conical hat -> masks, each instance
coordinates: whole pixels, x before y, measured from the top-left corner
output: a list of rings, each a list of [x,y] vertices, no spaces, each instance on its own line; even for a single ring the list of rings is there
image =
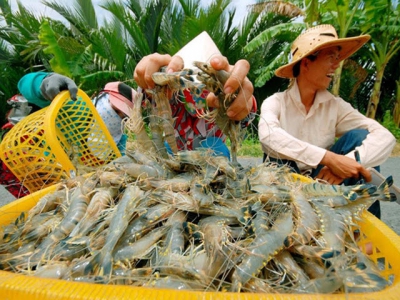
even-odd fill
[[[205,62],[209,62],[213,56],[217,55],[221,55],[221,53],[216,45],[207,32],[204,31],[188,43],[175,54],[179,56],[183,59],[184,63],[184,68],[193,68],[193,62],[196,61]]]

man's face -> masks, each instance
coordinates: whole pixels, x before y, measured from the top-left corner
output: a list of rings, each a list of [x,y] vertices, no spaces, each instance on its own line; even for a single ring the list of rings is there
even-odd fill
[[[328,88],[333,78],[336,69],[339,67],[340,63],[339,49],[336,47],[333,47],[320,50],[316,56],[316,59],[313,61],[307,58],[307,64],[308,68],[307,77],[310,82],[318,89],[324,89]]]

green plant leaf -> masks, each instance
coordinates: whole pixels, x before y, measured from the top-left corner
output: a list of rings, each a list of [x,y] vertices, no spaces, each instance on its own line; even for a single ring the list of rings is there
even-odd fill
[[[60,74],[70,77],[72,77],[71,73],[64,54],[57,42],[57,39],[54,32],[51,28],[49,23],[46,19],[40,27],[39,35],[38,35],[40,42],[44,45],[48,46],[42,50],[46,54],[53,55],[49,62],[53,71]]]

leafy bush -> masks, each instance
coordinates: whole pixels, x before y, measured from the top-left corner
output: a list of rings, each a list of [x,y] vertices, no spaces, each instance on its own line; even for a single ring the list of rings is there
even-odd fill
[[[382,126],[383,125],[386,128],[394,135],[397,140],[400,140],[400,128],[398,127],[397,126],[394,121],[390,111],[388,109],[385,113]]]
[[[238,156],[258,157],[262,157],[264,155],[263,154],[259,140],[257,135],[253,134],[248,134],[245,139],[238,148]],[[229,148],[231,144],[228,138],[226,142],[226,143]]]

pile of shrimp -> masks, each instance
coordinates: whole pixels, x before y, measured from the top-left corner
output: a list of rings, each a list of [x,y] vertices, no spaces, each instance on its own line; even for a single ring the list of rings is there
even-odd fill
[[[288,168],[265,163],[258,166],[241,167],[235,166],[223,156],[211,156],[207,150],[182,151],[167,159],[152,157],[132,149],[126,154],[88,176],[67,180],[59,184],[56,190],[42,197],[32,209],[22,214],[12,223],[1,228],[0,266],[2,270],[36,276],[83,282],[181,289],[200,291],[275,293],[314,293],[369,292],[384,289],[389,283],[380,273],[378,267],[358,248],[354,233],[357,229],[355,220],[375,200],[391,200],[387,190],[391,183],[390,177],[378,187],[370,184],[345,187],[295,181]]]
[[[195,63],[205,73],[199,75],[200,83],[186,79],[193,73],[155,74],[157,87],[149,92],[157,104],[150,118],[151,139],[147,133],[146,125],[142,118],[143,95],[138,92],[131,118],[125,123],[126,127],[136,138],[135,143],[130,143],[125,155],[87,175],[59,182],[56,190],[43,196],[31,210],[23,213],[13,222],[0,229],[0,269],[27,275],[90,283],[207,291],[254,293],[360,293],[382,290],[391,283],[380,274],[379,268],[357,245],[359,230],[357,222],[364,211],[375,201],[393,201],[389,189],[394,180],[389,176],[381,185],[363,184],[348,187],[296,180],[289,168],[268,163],[243,168],[236,160],[236,149],[239,138],[237,124],[226,117],[226,110],[233,98],[220,92],[226,73],[213,71],[207,64]],[[222,104],[217,111],[207,113],[206,117],[213,118],[219,127],[229,124],[228,128],[222,129],[234,145],[232,162],[223,156],[213,156],[209,149],[177,152],[166,89],[180,89],[182,83],[194,92],[206,88],[217,93]],[[170,144],[173,154],[168,154],[163,142]]]

